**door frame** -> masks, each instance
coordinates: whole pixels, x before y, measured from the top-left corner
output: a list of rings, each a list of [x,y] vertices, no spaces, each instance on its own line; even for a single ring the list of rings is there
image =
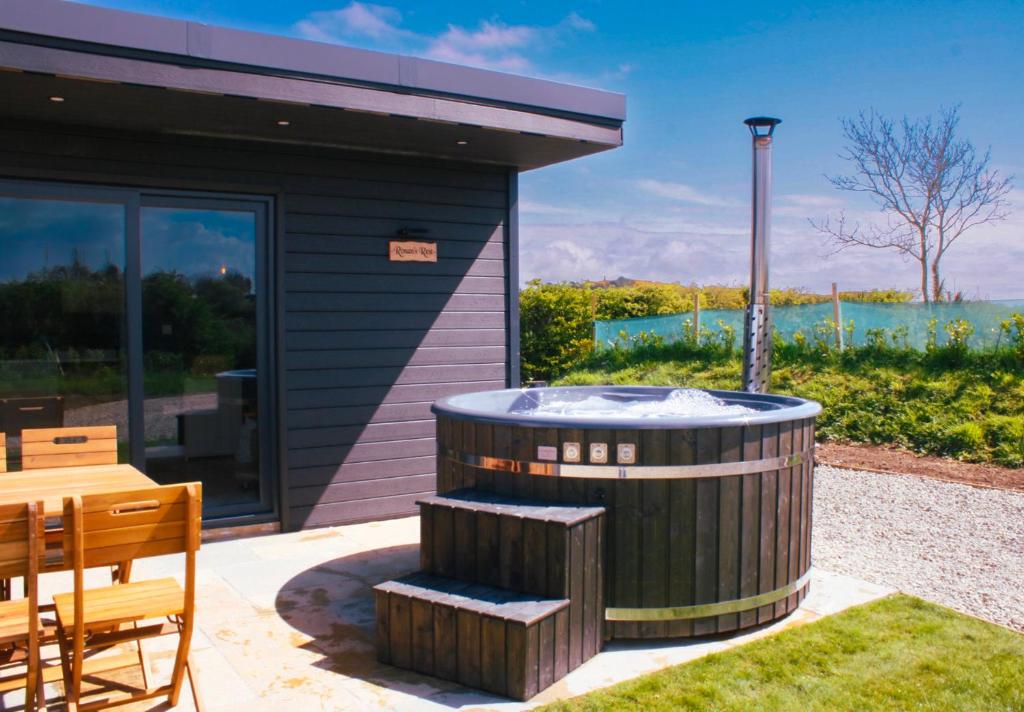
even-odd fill
[[[265,508],[257,512],[245,512],[243,506],[224,508],[223,514],[204,521],[204,526],[213,527],[279,522],[281,518],[281,471],[279,393],[280,388],[278,343],[278,242],[275,221],[277,216],[275,195],[87,184],[20,178],[0,178],[0,197],[91,203],[120,204],[124,209],[124,300],[126,381],[129,431],[129,459],[132,465],[141,469],[145,467],[141,265],[142,236],[141,225],[142,209],[146,207],[250,211],[256,214],[256,266],[257,292],[257,342],[259,378],[257,384],[260,407],[260,504]]]

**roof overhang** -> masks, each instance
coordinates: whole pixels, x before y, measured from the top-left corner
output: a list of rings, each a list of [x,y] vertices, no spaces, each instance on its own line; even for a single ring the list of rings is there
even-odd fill
[[[202,135],[411,154],[515,166],[524,171],[621,146],[626,99],[620,94],[413,58],[203,25],[52,0],[5,0],[0,7],[0,71],[0,118],[174,134]]]

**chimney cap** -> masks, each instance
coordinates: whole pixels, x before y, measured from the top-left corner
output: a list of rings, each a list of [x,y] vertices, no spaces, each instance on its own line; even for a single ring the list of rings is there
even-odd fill
[[[753,136],[771,136],[776,126],[783,121],[778,118],[760,116],[745,119],[743,123],[748,126]],[[766,129],[766,133],[760,133],[758,129]]]

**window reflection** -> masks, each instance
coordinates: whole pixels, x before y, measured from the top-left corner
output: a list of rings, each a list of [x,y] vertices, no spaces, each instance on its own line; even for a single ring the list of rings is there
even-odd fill
[[[256,216],[249,212],[146,207],[142,212],[143,363],[145,398],[145,439],[148,474],[162,482],[201,480],[204,484],[204,507],[223,507],[259,501],[259,418],[257,396]]]
[[[7,197],[0,197],[0,414],[0,429],[8,439],[8,470],[20,470],[20,430],[27,428],[117,424],[120,462],[128,459],[127,393],[124,330],[124,269],[125,213],[122,205]]]

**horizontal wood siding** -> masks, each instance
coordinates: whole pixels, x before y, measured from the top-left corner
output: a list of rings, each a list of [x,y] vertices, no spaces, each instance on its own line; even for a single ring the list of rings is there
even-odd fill
[[[435,449],[431,401],[450,394],[504,387],[508,377],[507,288],[508,176],[502,168],[295,146],[107,132],[68,126],[32,126],[0,123],[0,177],[271,195],[279,201],[284,321],[277,338],[285,375],[279,389],[287,408],[279,426],[287,433],[282,465],[288,469],[287,522],[292,529],[416,513],[415,498],[434,491]],[[428,231],[404,238],[436,241],[438,263],[391,263],[387,257],[387,244],[402,228]]]

